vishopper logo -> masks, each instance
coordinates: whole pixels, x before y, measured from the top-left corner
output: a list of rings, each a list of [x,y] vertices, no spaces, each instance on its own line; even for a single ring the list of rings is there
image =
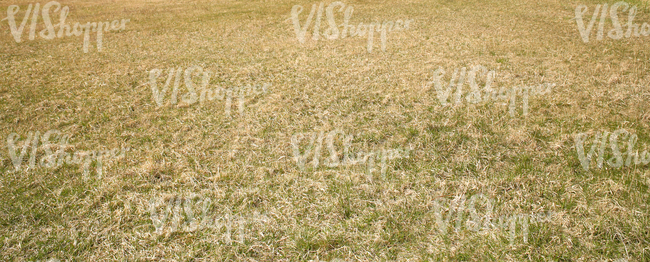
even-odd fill
[[[509,114],[514,117],[516,110],[517,95],[522,97],[522,107],[523,115],[527,116],[529,112],[529,96],[534,95],[545,95],[550,93],[555,84],[542,84],[535,86],[520,86],[509,88],[501,87],[498,91],[492,88],[493,83],[496,75],[495,71],[489,71],[485,66],[477,65],[471,68],[468,72],[466,67],[462,67],[459,71],[458,67],[451,76],[448,87],[443,86],[443,78],[447,72],[442,68],[437,69],[434,73],[433,80],[424,85],[426,90],[430,90],[430,85],[434,85],[437,97],[440,103],[444,106],[451,102],[450,97],[456,106],[466,101],[473,104],[492,101],[509,101]],[[463,100],[463,87],[466,83],[470,88]],[[481,90],[479,83],[485,83]]]
[[[454,226],[454,232],[457,233],[461,231],[464,223],[465,228],[470,231],[483,233],[491,230],[498,229],[509,233],[509,239],[510,245],[513,245],[516,238],[516,232],[518,223],[524,244],[528,242],[529,230],[529,223],[549,222],[554,214],[549,212],[546,213],[503,215],[493,218],[494,206],[493,200],[481,194],[473,195],[468,201],[464,194],[451,200],[439,196],[433,203],[434,207],[433,214],[438,232],[442,235],[447,235],[449,231],[449,225],[452,224],[452,216],[456,215]],[[463,215],[467,215],[466,220]],[[491,222],[494,218],[495,223]]]
[[[409,29],[413,19],[402,21],[402,20],[378,22],[372,22],[367,25],[361,22],[356,26],[350,24],[350,19],[354,10],[353,6],[349,6],[344,10],[345,4],[339,1],[328,4],[325,11],[329,28],[324,31],[323,35],[327,40],[343,39],[348,36],[352,37],[356,36],[363,37],[367,35],[367,51],[372,53],[375,32],[380,33],[381,47],[382,51],[386,51],[386,45],[388,34],[393,31],[399,31]],[[321,38],[320,26],[323,13],[324,4],[320,3],[316,9],[317,4],[313,4],[310,12],[302,26],[298,17],[302,12],[304,8],[300,5],[293,5],[291,12],[291,19],[293,23],[295,33],[300,43],[305,43],[306,33],[316,13],[313,29],[312,40],[317,41]],[[344,18],[339,31],[339,25],[336,24],[334,11],[339,6],[339,12],[344,12]]]
[[[51,40],[55,38],[62,38],[65,31],[65,36],[79,36],[84,35],[83,40],[83,52],[88,54],[90,42],[90,32],[96,32],[97,50],[101,53],[103,46],[103,32],[124,30],[129,19],[115,20],[111,22],[87,22],[84,26],[78,22],[71,26],[65,22],[69,13],[69,6],[60,7],[62,5],[54,0],[43,5],[42,10],[40,10],[40,3],[33,4],[29,4],[19,27],[16,23],[15,17],[20,10],[20,6],[16,5],[9,6],[7,10],[7,17],[2,20],[7,20],[14,40],[19,44],[22,40],[23,32],[31,13],[31,21],[28,40],[34,40],[36,36],[36,29],[38,22],[39,15],[42,15],[45,28],[38,33],[40,37],[47,40]],[[50,16],[51,8],[53,12],[59,12],[59,23],[53,25]],[[58,31],[55,31],[55,27],[58,27]]]
[[[99,151],[77,151],[71,154],[65,151],[67,148],[71,147],[68,143],[70,136],[63,134],[57,130],[49,130],[41,136],[39,131],[29,133],[25,140],[20,141],[20,135],[12,132],[7,138],[7,145],[8,153],[16,171],[20,171],[25,157],[29,155],[28,169],[35,169],[37,162],[41,167],[50,169],[61,167],[64,163],[71,165],[82,165],[84,181],[88,178],[90,167],[93,161],[96,163],[96,171],[100,180],[103,175],[103,160],[112,158],[116,159],[123,158],[125,154],[131,148]],[[39,161],[36,160],[40,148],[43,153]],[[21,150],[17,156],[17,148]],[[58,136],[58,143],[51,143],[57,140]],[[39,148],[39,141],[41,144]]]
[[[256,213],[244,216],[235,215],[228,209],[221,215],[217,215],[211,214],[212,206],[212,202],[210,198],[205,198],[198,195],[193,195],[186,197],[176,195],[169,197],[162,197],[149,200],[149,208],[150,218],[155,228],[155,234],[161,234],[164,232],[194,232],[198,230],[209,229],[213,229],[219,232],[225,231],[224,240],[227,244],[231,244],[232,240],[232,233],[237,231],[237,242],[243,243],[246,232],[246,225],[252,225],[255,223],[268,223],[270,220],[267,216]]]
[[[606,34],[610,38],[616,40],[623,38],[629,38],[633,36],[637,37],[650,35],[650,26],[647,22],[640,26],[634,22],[637,11],[637,6],[631,6],[623,0],[612,5],[608,11],[608,3],[603,4],[601,10],[601,5],[597,5],[591,18],[586,26],[583,17],[589,8],[585,5],[578,6],[575,10],[575,19],[583,42],[588,43],[590,40],[590,35],[596,22],[599,18],[598,30],[596,38],[599,41],[603,39],[607,15],[609,14],[613,28]],[[627,17],[626,30],[624,31],[619,20],[619,7],[621,12],[628,12]]]
[[[650,162],[650,155],[646,149],[639,156],[639,150],[634,150],[639,136],[624,129],[618,129],[612,133],[605,131],[599,131],[595,134],[593,142],[589,148],[589,150],[585,155],[585,149],[584,144],[588,137],[588,133],[580,133],[575,136],[575,145],[578,157],[584,170],[588,171],[590,167],[594,153],[598,152],[598,158],[596,164],[597,168],[602,169],[607,148],[611,149],[611,153],[612,157],[607,160],[607,164],[614,168],[619,168],[623,166],[630,167],[632,164],[637,165],[641,164],[646,165]],[[626,153],[622,153],[618,143],[618,139],[625,140],[627,136]]]
[[[217,87],[213,89],[208,88],[212,72],[197,66],[193,66],[184,70],[181,68],[171,68],[167,70],[168,74],[162,90],[158,88],[158,79],[164,71],[160,69],[154,69],[149,72],[149,84],[151,88],[154,101],[161,107],[165,104],[165,97],[173,80],[174,84],[171,93],[170,103],[173,105],[179,103],[178,95],[180,90],[181,80],[184,80],[184,84],[188,92],[180,97],[180,101],[187,106],[189,106],[198,102],[202,104],[207,101],[220,100],[225,100],[225,112],[227,116],[231,116],[231,109],[234,97],[238,97],[238,107],[240,115],[244,115],[246,96],[253,96],[268,93],[267,89],[272,85],[264,83],[261,87],[259,84],[228,88]],[[195,78],[197,74],[201,76],[201,82],[198,86]]]
[[[367,153],[360,151],[356,153],[356,157],[354,157],[354,152],[349,152],[352,145],[353,135],[347,135],[341,130],[333,130],[327,134],[326,143],[327,148],[330,152],[329,157],[325,159],[323,164],[328,167],[333,168],[341,166],[349,166],[366,164],[368,177],[370,178],[373,172],[378,171],[375,167],[375,159],[381,162],[381,172],[382,178],[386,179],[387,165],[387,161],[400,158],[408,158],[411,150],[389,149],[374,150]],[[318,167],[320,163],[321,152],[323,148],[324,132],[322,131],[318,133],[314,132],[310,133],[297,133],[292,136],[291,143],[295,160],[300,169],[305,170],[305,165],[308,158],[312,156],[311,163],[314,169]],[[342,137],[343,151],[337,151],[335,147],[335,141],[339,133]],[[311,136],[306,149],[301,152],[300,147],[302,140]],[[342,152],[341,157],[338,152]]]

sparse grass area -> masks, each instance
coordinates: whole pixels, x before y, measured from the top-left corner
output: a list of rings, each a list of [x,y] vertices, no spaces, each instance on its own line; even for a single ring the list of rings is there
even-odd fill
[[[69,23],[130,19],[125,30],[104,33],[102,53],[96,51],[93,34],[89,53],[82,52],[83,36],[27,40],[30,22],[26,24],[22,43],[15,43],[6,20],[0,22],[0,197],[0,257],[4,261],[33,261],[54,258],[64,261],[239,261],[297,261],[342,259],[352,261],[611,261],[624,257],[630,261],[650,261],[650,165],[583,170],[576,154],[574,134],[624,128],[638,135],[637,149],[650,145],[650,36],[582,42],[574,17],[576,5],[588,5],[587,21],[600,1],[521,0],[453,1],[446,0],[344,1],[354,7],[351,23],[413,19],[410,29],[389,33],[386,51],[381,51],[377,33],[373,53],[366,52],[366,37],[312,41],[310,26],[305,44],[298,43],[290,17],[293,4],[305,6],[300,18],[303,24],[314,2],[253,0],[133,1],[61,1],[70,8]],[[224,100],[191,105],[156,105],[148,82],[150,69],[188,68],[195,65],[214,72],[210,84],[224,87],[272,83],[267,94],[247,97],[244,115],[226,116]],[[84,180],[79,164],[15,171],[7,147],[7,136],[17,132],[23,141],[29,132],[54,130],[70,135],[73,150],[100,150],[131,147],[125,158],[103,162],[104,176]],[[496,216],[555,211],[552,221],[530,225],[527,244],[519,234],[511,246],[507,233],[497,229],[484,233],[462,230],[441,235],[436,226],[432,204],[435,198],[482,194],[494,200]],[[328,132],[336,128],[353,137],[351,151],[411,147],[410,157],[390,160],[387,177],[367,176],[365,166],[299,168],[293,160],[291,136],[303,132]],[[455,69],[480,65],[495,71],[494,88],[556,83],[551,93],[530,97],[528,116],[523,116],[520,97],[513,117],[505,101],[441,105],[430,82],[436,69],[446,69],[446,83]],[[263,213],[269,220],[247,224],[243,243],[226,241],[226,228],[156,233],[149,212],[150,199],[194,194],[211,199],[210,215]],[[628,0],[639,8],[635,23],[650,22],[650,3],[645,0]],[[30,1],[14,0],[0,3],[0,17],[5,18],[8,5],[20,5],[19,24]],[[329,28],[324,15],[320,30]],[[321,161],[330,155],[324,145]],[[337,23],[344,21],[337,11]],[[40,19],[37,32],[44,28]]]

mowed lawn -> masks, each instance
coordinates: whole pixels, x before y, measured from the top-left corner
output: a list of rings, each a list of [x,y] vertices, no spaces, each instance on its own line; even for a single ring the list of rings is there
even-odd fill
[[[0,146],[0,258],[4,261],[529,261],[650,261],[650,165],[642,162],[650,141],[650,36],[626,36],[629,8],[636,6],[634,21],[643,33],[643,23],[650,23],[650,1],[630,0],[616,7],[623,34],[617,37],[610,11],[594,15],[594,10],[616,1],[570,0],[420,0],[317,2],[298,0],[60,1],[60,7],[49,5],[50,20],[56,25],[65,6],[70,33],[48,30],[41,14],[25,16],[31,1],[9,0],[0,2]],[[99,50],[99,33],[89,31],[86,48],[83,32],[73,30],[76,23],[105,22]],[[344,24],[346,9],[350,25],[364,24],[365,36],[351,36]],[[575,9],[583,5],[587,8],[581,21],[592,30],[581,33]],[[636,162],[626,150],[633,139],[641,159]],[[488,81],[494,92],[484,91]],[[370,43],[368,29],[375,29]],[[42,11],[48,2],[39,2]]]

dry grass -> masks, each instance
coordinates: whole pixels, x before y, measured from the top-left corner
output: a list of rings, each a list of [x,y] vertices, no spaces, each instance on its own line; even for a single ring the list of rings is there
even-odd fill
[[[354,7],[353,23],[414,18],[411,29],[389,34],[387,50],[382,52],[376,39],[373,53],[366,52],[366,40],[360,37],[332,40],[297,42],[289,16],[293,4],[303,4],[302,22],[314,1],[135,1],[116,0],[110,1],[63,1],[70,9],[69,22],[88,22],[130,19],[125,30],[105,33],[103,52],[82,53],[82,37],[14,42],[5,19],[0,25],[0,139],[0,257],[8,261],[60,260],[89,261],[207,260],[294,261],[344,259],[354,261],[398,260],[491,261],[596,261],[626,258],[630,261],[650,261],[649,166],[595,169],[585,173],[575,153],[573,134],[625,128],[639,135],[639,144],[650,145],[650,73],[650,36],[583,43],[573,18],[576,5],[587,4],[589,17],[598,1],[523,0],[451,1],[344,1]],[[85,180],[77,166],[14,172],[5,142],[10,133],[45,132],[53,128],[70,135],[76,150],[98,150],[131,147],[124,159],[104,163],[104,178]],[[551,222],[531,226],[528,244],[520,239],[510,246],[506,233],[496,230],[484,235],[466,230],[444,236],[438,234],[432,217],[433,201],[440,196],[474,195],[481,193],[497,201],[497,216],[551,211],[557,213]],[[149,70],[196,66],[215,72],[210,84],[225,86],[272,83],[269,93],[247,98],[245,115],[225,116],[224,102],[158,107],[148,86]],[[517,114],[509,116],[507,103],[495,102],[441,106],[433,88],[423,88],[438,67],[448,71],[480,64],[496,72],[495,87],[557,83],[550,95],[531,97],[529,114],[524,118],[518,103]],[[353,149],[367,151],[382,148],[413,148],[410,157],[391,161],[387,178],[368,179],[363,167],[300,169],[293,160],[291,135],[301,132],[327,132],[336,128],[354,136]],[[224,231],[212,229],[156,235],[148,209],[149,199],[196,194],[212,200],[211,214],[266,214],[268,222],[249,225],[244,243],[224,242]],[[627,1],[640,7],[636,23],[650,22],[648,1]],[[29,1],[15,0],[0,3],[3,19],[10,4],[22,5],[19,21]]]

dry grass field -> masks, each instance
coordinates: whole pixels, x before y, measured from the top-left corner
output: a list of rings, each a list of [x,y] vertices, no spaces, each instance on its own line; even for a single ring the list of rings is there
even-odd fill
[[[406,0],[322,2],[272,0],[120,0],[60,1],[61,9],[49,8],[51,23],[56,24],[65,5],[73,35],[49,39],[41,11],[30,41],[33,17],[24,15],[34,0],[1,0],[0,5],[0,141],[0,261],[650,261],[650,164],[641,163],[650,143],[650,36],[610,37],[614,22],[608,9],[603,18],[603,39],[596,39],[602,16],[596,15],[588,42],[583,41],[576,17],[576,8],[585,5],[584,26],[588,25],[597,6],[613,6],[617,1],[573,0]],[[343,29],[344,9],[351,6],[350,25],[392,22],[382,49],[381,28],[373,34],[372,51],[368,47],[368,36],[334,37],[327,15],[333,12],[339,31]],[[74,23],[117,22],[103,33],[100,52],[97,32],[90,31],[85,51],[83,33],[74,36]],[[297,18],[302,30],[313,7],[323,4],[319,39],[314,40],[315,12],[301,42],[291,12],[303,7]],[[637,7],[635,21],[643,32],[643,23],[650,23],[650,1],[628,0],[625,9]],[[593,152],[589,168],[584,168],[576,141],[584,132],[584,155]],[[636,162],[625,150],[634,133],[638,139],[634,147],[643,156]],[[493,92],[470,93],[473,82],[483,90],[490,75]],[[618,16],[625,35],[628,12],[619,5]],[[200,89],[205,83],[210,90],[191,95],[187,85]],[[616,159],[616,144],[624,154],[622,163]],[[464,85],[447,90],[452,78]],[[7,16],[16,10],[14,28]],[[13,34],[24,21],[22,34]]]

